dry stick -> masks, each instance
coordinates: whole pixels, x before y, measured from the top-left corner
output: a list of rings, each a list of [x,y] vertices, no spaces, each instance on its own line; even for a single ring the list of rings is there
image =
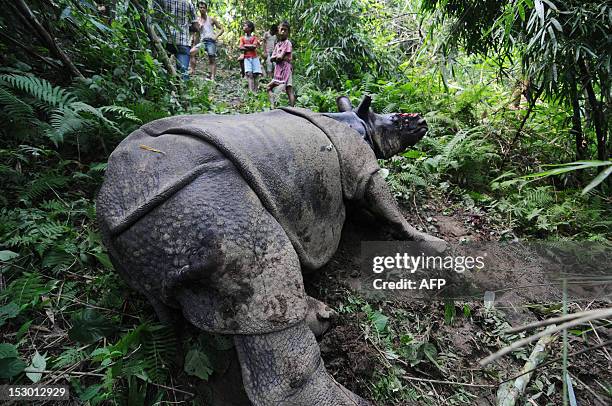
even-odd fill
[[[545,362],[530,370],[522,372],[522,373],[514,376],[503,381],[499,382],[499,385],[513,380],[525,374],[530,373],[538,369],[543,368],[555,363],[562,361],[563,359],[562,357],[558,357],[558,358]],[[585,349],[569,354],[567,358],[572,357],[585,353],[589,351],[595,350],[606,346],[612,344],[612,339],[602,343],[595,346],[589,347]]]
[[[497,387],[497,385],[487,384],[480,384],[466,383],[450,381],[439,380],[431,379],[420,378],[403,375],[401,375],[402,379],[411,380],[423,382],[434,383],[463,386],[493,388]]]
[[[546,330],[521,340],[517,341],[495,353],[485,358],[479,362],[483,367],[507,354],[548,334],[552,334],[590,321],[596,319],[612,316],[612,309],[607,309],[604,311],[595,311],[591,314],[565,323],[555,327],[550,330]]]
[[[39,38],[44,42],[51,52],[57,56],[62,62],[65,67],[70,71],[72,75],[80,78],[84,78],[80,72],[65,53],[59,47],[47,30],[43,27],[24,0],[15,0],[15,5],[19,10],[19,11],[30,24],[32,24]]]
[[[580,384],[597,400],[603,405],[607,405],[607,403],[592,389],[582,381],[576,376],[572,376],[572,378],[578,382]]]
[[[591,310],[574,313],[549,319],[539,321],[527,324],[523,326],[515,327],[505,331],[504,333],[508,334],[512,334],[530,330],[540,327],[543,327],[548,325],[575,319],[589,315],[593,314],[593,312],[605,312],[611,309],[597,309],[595,310]]]

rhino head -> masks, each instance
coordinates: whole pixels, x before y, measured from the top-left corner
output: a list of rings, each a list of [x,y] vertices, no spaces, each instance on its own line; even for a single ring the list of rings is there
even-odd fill
[[[377,114],[370,109],[372,98],[366,95],[363,100],[355,110],[346,96],[339,96],[336,101],[340,114],[346,117],[345,122],[360,120],[365,129],[365,138],[369,143],[374,151],[377,158],[382,159],[389,158],[399,153],[404,151],[409,147],[415,145],[426,133],[428,129],[426,122],[419,114],[409,113]],[[347,113],[352,114],[352,121],[350,116],[346,116]]]

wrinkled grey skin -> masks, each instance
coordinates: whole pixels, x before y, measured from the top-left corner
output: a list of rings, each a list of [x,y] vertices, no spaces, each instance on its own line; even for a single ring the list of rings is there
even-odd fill
[[[156,195],[157,204],[137,209],[137,219],[121,228],[112,229],[108,219],[115,208],[128,208],[129,202],[120,199],[138,199],[131,191],[129,182],[121,184],[121,179],[134,175],[134,182],[154,182],[162,176],[154,174],[147,179],[148,172],[131,175],[133,171],[155,167],[155,161],[136,161],[134,168],[122,168],[129,150],[124,150],[109,159],[106,181],[97,199],[98,218],[104,242],[115,267],[133,288],[143,293],[153,305],[162,320],[173,321],[168,307],[179,308],[188,320],[198,327],[207,326],[209,331],[216,331],[198,317],[196,305],[215,305],[216,300],[198,297],[198,292],[208,288],[228,293],[222,302],[224,308],[217,314],[231,316],[232,305],[240,306],[241,295],[258,295],[264,300],[268,294],[280,299],[268,302],[278,307],[297,306],[302,308],[294,311],[282,309],[283,315],[290,314],[295,318],[279,319],[276,328],[254,334],[244,333],[246,326],[237,326],[234,341],[241,367],[244,389],[253,405],[294,405],[349,406],[370,404],[335,381],[327,372],[321,358],[315,335],[321,335],[329,325],[330,311],[322,303],[306,296],[300,281],[285,286],[294,290],[285,296],[278,289],[286,275],[299,273],[301,259],[280,226],[264,207],[232,164],[222,159],[217,149],[203,146],[206,156],[201,160],[211,168],[166,195]],[[416,143],[428,131],[425,122],[416,115],[376,115],[369,110],[369,97],[354,112],[347,98],[338,98],[339,113],[326,115],[353,128],[363,136],[378,157],[389,157]],[[376,171],[369,179],[359,202],[379,219],[399,239],[428,241],[441,250],[445,247],[443,241],[417,231],[406,222],[380,173]],[[185,156],[193,155],[197,160],[197,148],[204,144],[190,135],[172,142],[186,144]],[[172,118],[170,134],[180,134],[181,123],[190,119],[179,117]],[[250,266],[252,271],[245,280],[238,271]],[[337,244],[341,235],[334,235],[337,241],[321,241],[320,244]],[[114,189],[107,179],[114,179],[122,186]],[[252,286],[268,286],[272,290],[263,292]],[[228,332],[231,325],[215,332]],[[349,157],[359,163],[362,156]],[[248,286],[250,279],[259,285]],[[121,196],[112,195],[114,190],[119,191]],[[273,280],[276,273],[281,280]],[[152,159],[165,159],[160,155]]]

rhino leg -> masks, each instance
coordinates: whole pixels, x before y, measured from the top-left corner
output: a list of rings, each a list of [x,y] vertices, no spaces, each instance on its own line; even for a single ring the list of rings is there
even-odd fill
[[[326,370],[320,355],[319,347],[313,334],[305,322],[301,322],[285,330],[260,335],[237,335],[234,339],[241,366],[243,380],[248,397],[255,406],[280,405],[311,406],[365,406],[370,404],[344,387],[333,379]]]
[[[417,230],[409,224],[401,213],[397,203],[380,172],[376,172],[370,179],[366,188],[364,200],[367,209],[371,211],[374,215],[384,220],[391,228],[392,235],[401,240],[407,240],[423,242],[430,248],[436,252],[441,253],[447,249],[446,241]]]
[[[334,318],[337,316],[337,313],[324,303],[307,295],[306,299],[308,307],[306,315],[306,323],[311,331],[313,332],[316,337],[321,337],[324,333],[328,331]]]

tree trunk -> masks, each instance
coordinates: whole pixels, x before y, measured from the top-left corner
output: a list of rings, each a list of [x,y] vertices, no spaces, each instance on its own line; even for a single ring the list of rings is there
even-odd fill
[[[38,20],[24,0],[15,0],[14,4],[22,15],[34,28],[36,34],[39,38],[57,58],[61,60],[63,65],[68,69],[73,76],[81,78],[85,78],[83,76],[70,59],[59,47],[56,42],[46,29],[42,26]]]
[[[582,130],[581,113],[575,73],[573,72],[568,73],[569,78],[570,96],[573,113],[572,120],[572,128],[569,133],[574,135],[576,148],[576,160],[581,160],[588,159],[587,152],[587,147],[588,145],[587,140]]]
[[[586,90],[589,103],[593,112],[593,119],[597,140],[597,153],[598,159],[603,161],[608,159],[607,152],[607,130],[601,104],[597,99],[593,86],[593,79],[590,75],[584,60],[580,60],[580,66],[581,72],[585,90]]]

